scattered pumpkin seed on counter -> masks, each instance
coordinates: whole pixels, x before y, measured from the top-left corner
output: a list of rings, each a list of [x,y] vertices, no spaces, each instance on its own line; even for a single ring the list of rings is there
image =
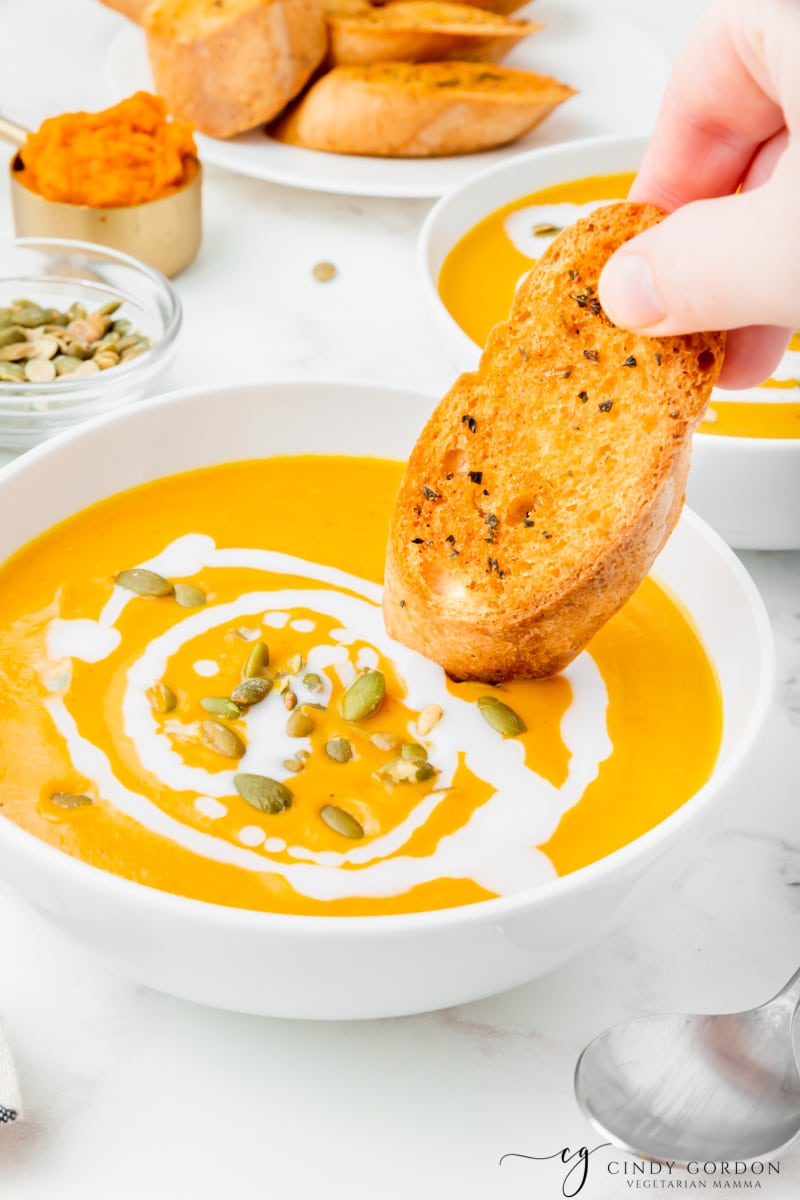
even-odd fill
[[[124,301],[114,300],[91,312],[78,301],[64,311],[40,305],[28,299],[19,299],[0,309],[0,383],[45,383],[85,376],[113,368],[147,351],[151,345],[150,338],[132,329],[131,321],[113,318]]]

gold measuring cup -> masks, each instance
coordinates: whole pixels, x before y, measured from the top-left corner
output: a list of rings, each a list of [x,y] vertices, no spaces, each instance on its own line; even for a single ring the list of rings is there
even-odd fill
[[[15,153],[10,162],[10,183],[15,232],[18,237],[56,237],[95,243],[118,249],[153,266],[170,278],[190,265],[198,252],[202,235],[201,199],[202,167],[198,160],[191,160],[187,181],[181,188],[162,198],[132,206],[100,208],[48,200],[29,189],[20,179],[22,164],[19,154]],[[19,148],[24,144],[29,131],[0,116],[0,138]]]

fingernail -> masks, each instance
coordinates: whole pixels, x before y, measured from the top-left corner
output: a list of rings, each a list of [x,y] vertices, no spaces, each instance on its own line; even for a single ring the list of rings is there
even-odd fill
[[[618,254],[611,258],[601,274],[601,300],[605,309],[616,324],[626,329],[635,330],[654,326],[664,319],[666,314],[656,288],[648,261],[639,254]]]

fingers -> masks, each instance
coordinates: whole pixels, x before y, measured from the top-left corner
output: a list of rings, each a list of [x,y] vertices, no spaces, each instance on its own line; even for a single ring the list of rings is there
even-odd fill
[[[601,303],[612,320],[622,327],[658,336],[708,329],[733,329],[753,324],[800,328],[800,223],[797,219],[797,181],[800,177],[800,151],[790,147],[779,159],[768,183],[747,193],[688,203],[660,223],[627,243],[610,259],[601,275],[599,289]]]
[[[629,198],[654,203],[670,211],[696,199],[733,193],[744,175],[757,148],[785,125],[782,109],[763,62],[767,42],[765,28],[774,24],[776,10],[782,6],[771,0],[716,0],[697,24],[681,52],[665,95],[655,130]],[[800,18],[790,15],[784,19],[797,24],[800,33]]]
[[[723,365],[717,386],[733,390],[754,387],[772,375],[786,350],[792,331],[786,328],[767,326],[753,326],[732,331],[728,336]]]

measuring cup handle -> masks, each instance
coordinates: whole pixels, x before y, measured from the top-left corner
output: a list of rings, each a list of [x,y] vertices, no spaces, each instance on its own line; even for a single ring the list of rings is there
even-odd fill
[[[23,145],[27,138],[28,134],[28,130],[12,121],[0,116],[0,139],[6,141],[19,148]]]

